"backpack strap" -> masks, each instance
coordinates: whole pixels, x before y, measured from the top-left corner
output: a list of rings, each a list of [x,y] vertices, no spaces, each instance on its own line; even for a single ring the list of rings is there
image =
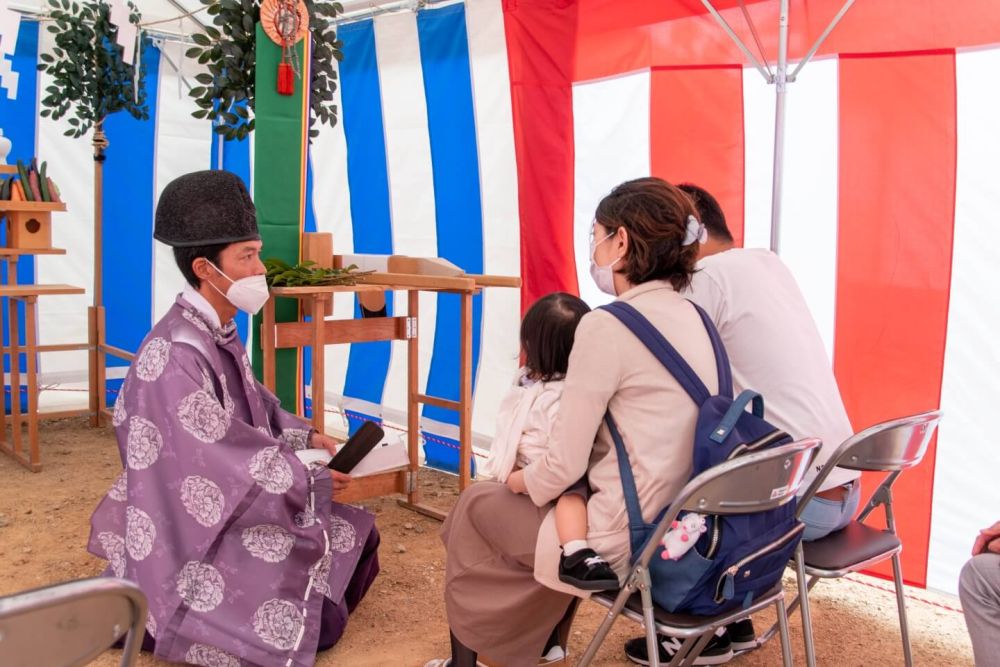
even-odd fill
[[[701,318],[712,344],[716,363],[718,376],[719,394],[729,397],[733,396],[733,382],[730,362],[725,347],[722,342],[721,337],[715,325],[705,310],[695,303],[689,300]]]
[[[670,343],[639,311],[629,304],[620,300],[598,307],[611,313],[632,331],[677,380],[698,406],[702,405],[711,395],[699,377]],[[733,383],[730,363],[719,333],[708,314],[697,304],[690,302],[700,317],[712,344],[718,375],[718,395],[733,396]]]
[[[649,350],[677,381],[697,405],[700,406],[712,396],[708,389],[690,366],[677,351],[653,325],[631,305],[621,301],[617,301],[600,307],[613,315],[623,323]]]
[[[641,553],[646,541],[647,533],[640,506],[637,488],[630,462],[623,440],[609,409],[605,414],[604,420],[610,432],[615,448],[629,524],[631,558],[630,563],[634,562]]]

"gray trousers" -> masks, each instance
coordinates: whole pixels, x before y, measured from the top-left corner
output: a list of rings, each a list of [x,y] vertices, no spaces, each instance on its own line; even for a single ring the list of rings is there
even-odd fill
[[[959,585],[959,592],[967,625],[974,649],[975,663],[977,667],[1000,667],[1000,554],[986,553],[975,556],[966,563],[961,573]]]

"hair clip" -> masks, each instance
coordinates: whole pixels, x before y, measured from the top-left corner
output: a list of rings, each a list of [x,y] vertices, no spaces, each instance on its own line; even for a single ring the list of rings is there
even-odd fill
[[[693,215],[689,215],[687,219],[685,236],[681,246],[688,246],[696,242],[703,244],[707,241],[707,231],[704,225]]]

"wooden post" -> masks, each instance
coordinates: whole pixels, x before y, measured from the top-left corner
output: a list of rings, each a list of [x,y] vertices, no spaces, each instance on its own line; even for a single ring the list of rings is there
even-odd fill
[[[333,269],[333,239],[331,233],[321,232],[311,232],[302,234],[302,262],[310,261],[314,263],[317,268]],[[333,316],[333,294],[323,295],[324,306],[323,310],[324,316]],[[314,298],[319,299],[321,295],[317,294]]]
[[[407,501],[411,506],[416,505],[420,502],[420,492],[417,480],[419,465],[419,371],[419,343],[418,330],[415,325],[411,335],[407,342],[408,382],[407,405],[407,441],[410,464],[410,487],[407,494]],[[411,289],[408,293],[408,304],[407,317],[412,319],[414,324],[419,323],[419,292]]]
[[[93,305],[99,308],[103,302],[102,288],[103,254],[102,236],[103,210],[103,166],[105,158],[105,152],[108,147],[109,143],[103,130],[103,122],[99,122],[95,125],[92,144],[94,153],[94,282]]]
[[[25,331],[27,358],[27,398],[28,444],[30,448],[30,462],[32,470],[39,471],[41,467],[38,436],[38,407],[37,344],[36,313],[37,296],[30,296],[25,299]]]
[[[275,343],[275,303],[276,297],[271,296],[264,305],[260,335],[263,364],[263,384],[273,393],[276,389],[276,377],[275,358],[276,354]]]
[[[459,467],[459,482],[460,491],[468,487],[471,483],[472,425],[472,322],[473,296],[471,292],[462,292],[461,297],[460,390],[459,395],[460,410],[459,421],[459,444],[460,448]]]
[[[104,318],[103,305],[103,251],[102,223],[103,219],[103,169],[106,148],[110,145],[103,130],[103,122],[99,122],[95,125],[92,143],[94,164],[94,279],[92,300],[93,306],[90,310],[90,340],[92,347],[90,354],[90,422],[92,427],[99,427],[103,425],[103,411],[106,404],[106,381],[105,356],[102,351]]]
[[[325,434],[325,343],[324,336],[325,314],[325,305],[328,301],[328,295],[314,294],[311,300],[312,324],[312,425],[320,434]]]

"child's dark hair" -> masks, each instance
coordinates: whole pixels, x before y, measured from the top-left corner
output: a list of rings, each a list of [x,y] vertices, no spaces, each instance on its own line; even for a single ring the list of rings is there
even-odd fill
[[[560,379],[565,376],[577,326],[584,315],[590,311],[589,306],[581,299],[568,293],[556,292],[543,297],[534,303],[524,316],[520,330],[521,345],[525,358],[525,365],[530,379],[545,382]]]

